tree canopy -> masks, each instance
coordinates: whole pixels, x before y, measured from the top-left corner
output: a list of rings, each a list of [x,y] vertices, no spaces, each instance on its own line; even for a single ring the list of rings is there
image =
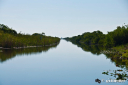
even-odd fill
[[[72,38],[64,38],[67,40],[72,41],[78,43],[84,43],[90,45],[92,44],[97,45],[102,45],[106,47],[111,47],[124,44],[128,43],[128,26],[126,25],[124,26],[120,27],[122,26],[118,26],[116,27],[118,28],[113,31],[107,33],[109,34],[103,34],[101,31],[97,30],[99,31],[90,32],[86,32],[81,35],[70,37]]]

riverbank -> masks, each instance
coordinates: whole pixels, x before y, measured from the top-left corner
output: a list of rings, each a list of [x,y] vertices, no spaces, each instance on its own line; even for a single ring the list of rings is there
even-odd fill
[[[46,36],[44,32],[40,33],[33,33],[32,35],[23,33],[19,32],[21,33],[18,33],[14,30],[5,25],[1,24],[0,25],[1,25],[0,32],[0,47],[4,48],[8,49],[7,48],[11,49],[12,48],[22,48],[30,46],[34,47],[37,46],[50,46],[54,44],[59,42],[60,40],[61,39],[57,37],[47,36]]]
[[[8,48],[0,47],[0,49],[17,49],[28,48],[32,48],[41,47],[45,47],[54,46],[60,43],[58,42],[59,43],[55,43],[48,45],[36,46],[28,46],[20,47],[16,47]],[[1,50],[0,50],[1,53],[3,51]]]
[[[122,45],[110,48],[103,50],[100,51],[100,53],[107,55],[111,55],[111,58],[114,59],[119,59],[128,60],[128,44],[124,44],[126,45]]]

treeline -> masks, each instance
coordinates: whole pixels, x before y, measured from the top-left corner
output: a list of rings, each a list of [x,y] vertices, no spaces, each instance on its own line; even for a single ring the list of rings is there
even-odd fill
[[[57,37],[45,36],[45,33],[35,33],[31,35],[29,34],[18,33],[14,30],[3,24],[0,24],[0,47],[8,48],[19,47],[34,46],[49,46],[55,44],[57,44],[60,40],[61,39]]]
[[[103,34],[101,31],[97,30],[99,31],[90,32],[86,32],[81,35],[70,37],[72,38],[66,37],[68,38],[63,38],[65,39],[72,42],[79,43],[83,43],[89,45],[101,45],[105,47],[109,47],[107,48],[120,45],[128,43],[128,26],[126,25],[124,26],[118,26],[117,29],[113,30],[115,31],[108,32],[108,34]]]

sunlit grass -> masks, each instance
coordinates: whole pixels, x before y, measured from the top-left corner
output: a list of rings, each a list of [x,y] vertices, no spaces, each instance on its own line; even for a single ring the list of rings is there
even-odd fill
[[[57,43],[61,40],[59,38],[55,37],[39,35],[35,36],[36,35],[20,34],[20,33],[15,35],[7,33],[5,33],[1,31],[0,32],[0,47],[8,48],[19,47],[34,46],[44,46],[48,45],[46,46],[51,45],[55,43]]]

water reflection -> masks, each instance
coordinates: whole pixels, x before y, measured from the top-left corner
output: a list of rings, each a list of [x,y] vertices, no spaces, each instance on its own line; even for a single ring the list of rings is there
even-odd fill
[[[71,42],[71,43],[76,45],[81,48],[83,48],[81,49],[87,52],[90,52],[95,55],[99,55],[102,54],[101,51],[107,49],[105,47],[96,45],[88,45],[81,43]]]
[[[99,55],[102,54],[106,55],[106,59],[110,59],[111,62],[115,64],[115,66],[127,71],[124,72],[123,70],[123,73],[109,73],[108,71],[106,72],[101,73],[107,75],[111,76],[115,76],[116,78],[116,79],[120,80],[118,79],[123,79],[127,80],[128,78],[128,72],[127,74],[128,68],[128,58],[122,58],[119,53],[114,50],[110,49],[108,49],[104,47],[97,45],[88,45],[81,43],[71,42],[71,43],[76,45],[81,48],[83,48],[81,49],[87,52],[90,52],[95,55]],[[99,83],[101,81],[97,79],[94,81]],[[114,71],[119,72],[118,68],[117,70]]]
[[[47,52],[48,50],[52,48],[56,48],[59,43],[56,45],[50,46],[40,47],[28,48],[14,49],[1,49],[0,56],[0,62],[3,62],[9,59],[13,58],[18,55],[18,56],[25,55],[38,54],[43,52]]]

